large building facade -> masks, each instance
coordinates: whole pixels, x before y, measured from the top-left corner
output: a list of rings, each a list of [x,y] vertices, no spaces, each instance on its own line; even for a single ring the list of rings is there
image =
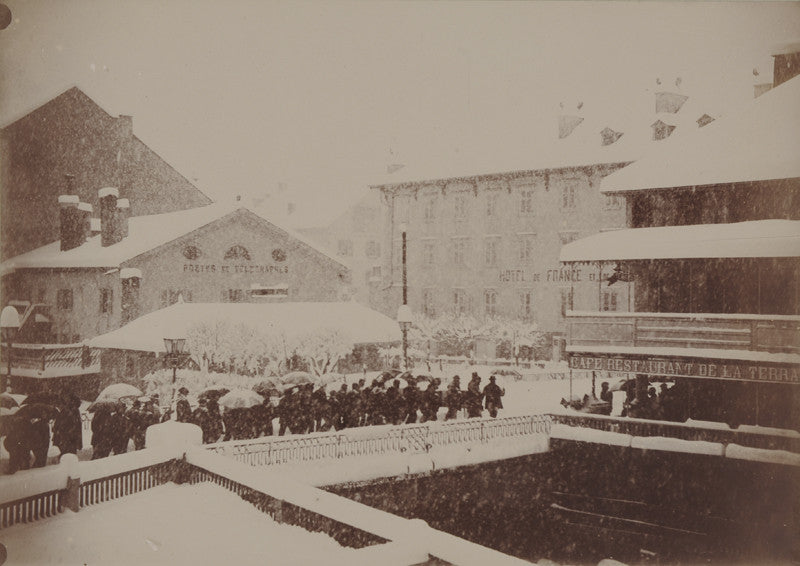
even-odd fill
[[[0,129],[0,187],[3,260],[51,242],[59,237],[58,224],[52,221],[59,215],[57,196],[64,194],[77,195],[81,201],[98,207],[97,191],[112,184],[131,200],[130,213],[134,216],[176,211],[209,204],[211,200],[137,137],[133,132],[132,116],[111,116],[77,87],[73,87],[22,117]]]
[[[625,164],[615,164],[523,170],[506,173],[488,173],[468,177],[396,182],[376,185],[386,206],[383,309],[389,315],[401,303],[402,283],[402,233],[406,231],[408,303],[414,312],[430,317],[451,314],[472,316],[482,320],[488,317],[502,317],[535,323],[542,330],[557,336],[564,332],[565,312],[577,305],[598,305],[605,310],[628,310],[628,289],[608,289],[604,282],[611,272],[601,273],[590,265],[567,270],[557,261],[561,246],[576,239],[605,230],[614,230],[624,226],[626,212],[621,201],[601,195],[597,187],[604,176]]]
[[[142,315],[170,305],[177,301],[211,303],[281,301],[340,301],[349,286],[350,274],[346,266],[299,235],[284,229],[248,209],[222,205],[211,205],[178,212],[126,218],[127,199],[118,199],[117,189],[103,189],[101,193],[101,232],[92,236],[87,229],[91,207],[80,204],[77,197],[62,197],[61,236],[59,240],[8,260],[1,265],[4,301],[17,307],[23,320],[16,342],[74,344],[117,328]],[[70,214],[78,215],[79,221],[70,222]]]

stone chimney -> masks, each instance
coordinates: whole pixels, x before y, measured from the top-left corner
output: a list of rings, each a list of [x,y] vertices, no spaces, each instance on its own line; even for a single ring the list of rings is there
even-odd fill
[[[388,165],[387,166],[386,170],[387,174],[389,174],[393,173],[405,167],[405,165],[403,164],[397,163],[393,163]]]
[[[118,242],[115,238],[118,234],[116,227],[116,220],[117,200],[119,196],[118,190],[112,187],[109,187],[98,190],[98,196],[100,203],[101,235],[101,246],[106,247],[114,244]]]
[[[83,229],[81,221],[82,212],[78,210],[79,203],[79,199],[77,195],[62,195],[57,198],[60,206],[60,251],[67,251],[81,245],[82,241]]]
[[[600,133],[601,137],[601,145],[606,146],[610,145],[617,141],[623,134],[622,132],[618,132],[614,130],[609,127],[605,127]]]
[[[655,92],[655,109],[656,113],[669,113],[674,114],[679,111],[688,98],[688,96],[673,92]]]
[[[78,209],[80,213],[81,229],[82,233],[81,240],[81,244],[85,242],[87,238],[89,238],[91,234],[91,219],[93,208],[91,204],[81,202],[78,205]]]
[[[116,225],[115,227],[118,233],[117,241],[121,241],[128,236],[128,223],[130,215],[130,209],[129,200],[125,198],[121,199],[118,199],[116,205]]]

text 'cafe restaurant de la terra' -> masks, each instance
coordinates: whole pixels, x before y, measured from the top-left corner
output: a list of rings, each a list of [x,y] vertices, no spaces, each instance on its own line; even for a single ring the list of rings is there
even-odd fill
[[[636,282],[633,313],[569,311],[567,349],[571,368],[595,371],[600,378],[635,378],[635,399],[646,404],[650,382],[665,382],[673,410],[665,416],[669,421],[698,420],[799,430],[800,424],[800,159],[800,77],[793,77],[754,100],[740,112],[724,116],[676,145],[668,146],[603,179],[600,191],[627,199],[628,229],[600,233],[563,246],[560,259],[565,265],[592,264],[612,267],[615,273],[607,286]]]

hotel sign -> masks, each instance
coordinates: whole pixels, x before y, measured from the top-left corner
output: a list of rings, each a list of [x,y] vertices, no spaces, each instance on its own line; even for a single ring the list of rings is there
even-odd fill
[[[547,269],[539,272],[517,268],[499,270],[498,280],[502,283],[531,282],[565,283],[598,282],[598,275],[597,270],[558,268]],[[613,272],[603,272],[601,276],[601,281],[606,281]]]
[[[187,263],[183,265],[183,271],[193,273],[221,273],[225,274],[232,273],[253,273],[257,274],[280,273],[288,273],[288,265],[238,265],[216,264],[193,264]]]
[[[604,357],[576,354],[570,354],[569,364],[571,369],[635,373],[672,377],[704,378],[777,383],[789,383],[800,384],[800,370],[797,365],[787,364],[767,364],[754,362],[709,360],[693,361],[681,359],[661,358],[634,359],[622,357]]]

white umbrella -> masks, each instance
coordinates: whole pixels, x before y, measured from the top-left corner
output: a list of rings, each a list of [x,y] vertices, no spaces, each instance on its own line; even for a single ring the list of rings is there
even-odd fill
[[[254,391],[246,389],[236,389],[227,393],[219,399],[218,404],[228,409],[245,408],[249,408],[263,403],[264,399],[263,397]]]
[[[117,383],[108,386],[99,394],[95,402],[106,401],[117,401],[125,397],[130,397],[137,398],[143,396],[143,392],[134,386],[126,383]]]

